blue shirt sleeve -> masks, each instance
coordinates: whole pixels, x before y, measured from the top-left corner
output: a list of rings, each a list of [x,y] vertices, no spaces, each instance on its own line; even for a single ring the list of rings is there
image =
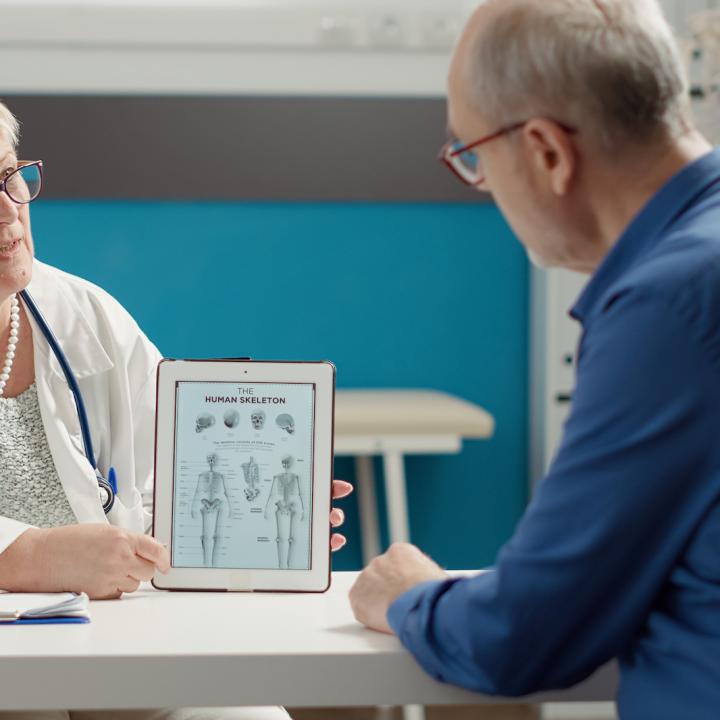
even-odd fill
[[[400,597],[390,608],[387,621],[423,668],[437,679],[485,693],[512,696],[573,685],[625,650],[642,627],[681,551],[719,490],[706,480],[710,449],[717,445],[719,396],[718,370],[691,327],[693,318],[686,318],[663,299],[646,292],[631,291],[616,300],[586,331],[579,358],[577,387],[561,448],[510,542],[500,552],[495,570],[480,577],[422,584]]]

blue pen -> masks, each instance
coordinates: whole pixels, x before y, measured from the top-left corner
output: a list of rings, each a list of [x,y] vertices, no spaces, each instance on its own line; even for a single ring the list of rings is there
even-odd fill
[[[117,481],[116,472],[114,468],[110,466],[108,476],[108,482],[112,489],[114,495],[117,495],[118,490],[117,487]]]
[[[5,626],[30,625],[68,624],[83,624],[90,623],[90,617],[48,617],[46,618],[20,618],[13,621],[6,621],[0,622],[0,627]]]

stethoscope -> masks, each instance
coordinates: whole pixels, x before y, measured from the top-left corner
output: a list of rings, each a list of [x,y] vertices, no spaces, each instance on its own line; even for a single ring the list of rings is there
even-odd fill
[[[94,453],[86,409],[80,390],[69,363],[57,340],[37,306],[27,290],[23,290],[19,294],[27,308],[41,330],[50,347],[61,367],[69,387],[73,395],[79,420],[83,442],[85,454],[90,464],[94,470],[99,489],[100,498],[105,514],[109,513],[114,504],[117,493],[117,484],[115,470],[110,467],[107,480],[103,477],[98,468]]]

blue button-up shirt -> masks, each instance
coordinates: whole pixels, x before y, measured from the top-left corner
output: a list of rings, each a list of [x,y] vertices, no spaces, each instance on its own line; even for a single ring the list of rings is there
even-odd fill
[[[638,215],[598,269],[572,312],[584,328],[579,352],[576,389],[561,447],[512,538],[501,551],[495,569],[481,577],[423,584],[402,595],[390,608],[387,620],[424,669],[438,679],[486,693],[514,696],[576,684],[614,656],[620,659],[622,679],[618,702],[622,718],[644,720],[714,719],[720,718],[720,151],[714,151],[684,169],[669,182]]]

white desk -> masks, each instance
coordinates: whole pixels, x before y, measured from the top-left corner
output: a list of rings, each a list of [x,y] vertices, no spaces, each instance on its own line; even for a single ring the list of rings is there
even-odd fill
[[[356,573],[336,573],[331,591],[323,595],[174,593],[145,590],[117,601],[91,603],[92,623],[87,625],[0,627],[0,710],[64,708],[87,709],[233,705],[362,706],[381,704],[469,704],[498,701],[437,683],[424,674],[394,637],[374,633],[359,626],[352,617],[346,595]],[[616,675],[610,667],[579,688],[534,699],[595,701],[612,699]]]
[[[344,390],[336,392],[335,455],[355,457],[358,499],[362,533],[363,559],[366,563],[380,553],[379,532],[372,455],[382,455],[391,542],[407,542],[410,538],[404,465],[404,456],[414,454],[455,454],[460,452],[464,439],[487,439],[494,434],[494,420],[485,410],[464,400],[441,392],[426,390]]]

